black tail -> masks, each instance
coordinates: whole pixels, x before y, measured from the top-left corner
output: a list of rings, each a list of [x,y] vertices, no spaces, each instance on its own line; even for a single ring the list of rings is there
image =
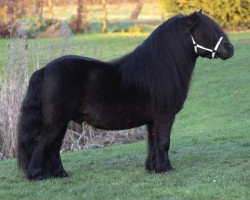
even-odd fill
[[[31,77],[26,95],[22,103],[21,114],[19,119],[18,136],[18,141],[17,158],[19,166],[26,172],[28,166],[30,162],[32,153],[35,142],[35,138],[39,135],[40,130],[42,126],[42,116],[41,99],[40,94],[41,96],[41,88],[43,80],[44,68],[43,68],[33,73]]]

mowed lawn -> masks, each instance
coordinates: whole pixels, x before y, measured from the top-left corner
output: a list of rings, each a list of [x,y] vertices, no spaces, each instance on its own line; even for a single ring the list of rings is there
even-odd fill
[[[17,168],[15,159],[0,161],[0,199],[51,199],[55,200],[78,199],[197,199],[250,199],[250,193],[250,32],[247,33],[233,33],[229,35],[235,47],[235,54],[233,58],[225,61],[218,60],[198,59],[189,94],[183,110],[178,115],[173,129],[170,156],[172,163],[176,170],[170,173],[162,174],[149,174],[144,169],[144,163],[146,155],[146,142],[141,142],[134,144],[63,154],[62,159],[66,170],[70,172],[73,177],[65,179],[53,179],[40,182],[29,182]],[[75,36],[72,41],[72,45],[83,41],[82,51],[78,50],[80,55],[92,56],[106,60],[123,54],[131,50],[144,39],[145,35],[134,36],[130,35],[113,34],[111,35],[99,35]],[[0,44],[0,62],[2,68],[6,61],[3,55],[7,55],[3,51],[7,42],[2,40]],[[43,43],[49,43],[47,39],[30,41],[31,45]]]

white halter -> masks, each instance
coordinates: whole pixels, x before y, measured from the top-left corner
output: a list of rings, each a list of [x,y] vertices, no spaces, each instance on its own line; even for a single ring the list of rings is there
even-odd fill
[[[223,36],[220,37],[214,49],[210,49],[202,46],[196,43],[192,35],[191,36],[194,47],[195,53],[197,53],[197,48],[203,49],[212,53],[212,58],[214,58],[214,57],[217,52],[217,50],[223,38]]]

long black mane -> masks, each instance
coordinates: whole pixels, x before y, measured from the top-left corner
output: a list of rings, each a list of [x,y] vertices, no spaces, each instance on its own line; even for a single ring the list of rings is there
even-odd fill
[[[144,42],[133,51],[117,60],[113,61],[114,63],[119,65],[122,76],[123,84],[127,87],[136,87],[140,90],[143,90],[148,93],[157,107],[162,108],[166,106],[168,107],[174,100],[177,104],[182,102],[185,99],[191,76],[195,63],[196,58],[193,51],[192,44],[189,31],[185,24],[185,17],[182,15],[178,15],[168,20],[157,28]]]

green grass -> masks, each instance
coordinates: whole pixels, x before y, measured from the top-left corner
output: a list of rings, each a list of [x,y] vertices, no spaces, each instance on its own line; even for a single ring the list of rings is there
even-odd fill
[[[183,110],[178,116],[173,128],[170,158],[176,171],[164,174],[150,174],[144,171],[144,162],[146,155],[146,142],[140,143],[72,153],[63,154],[62,158],[66,170],[72,172],[72,177],[68,179],[54,179],[41,182],[28,182],[18,170],[14,159],[0,161],[0,199],[51,199],[55,200],[74,199],[197,199],[249,199],[250,195],[250,141],[249,137],[250,129],[250,55],[250,45],[242,42],[243,40],[250,39],[250,33],[231,33],[230,37],[235,47],[235,54],[233,58],[225,61],[217,60],[199,59],[194,74],[189,94]],[[101,35],[77,36],[72,39],[77,44],[80,40],[84,40],[86,55],[101,58],[106,60],[123,54],[134,48],[143,39],[144,35],[136,37],[129,35],[111,34],[113,35]],[[87,50],[94,46],[101,53],[97,54]],[[1,46],[7,41],[0,41]],[[0,60],[4,59],[1,51]]]
[[[108,60],[112,58],[115,58],[132,50],[138,44],[144,39],[147,33],[140,33],[136,34],[126,33],[110,33],[108,34],[93,34],[79,35],[75,35],[70,38],[70,47],[69,49],[73,48],[73,52],[80,55],[86,56],[93,57],[104,60]],[[39,39],[29,39],[28,44],[29,54],[31,57],[37,54],[41,56],[39,60],[43,65],[50,61],[49,57],[50,55],[50,50],[48,47],[52,48],[52,55],[60,55],[62,46],[64,46],[64,38],[51,39],[53,38],[41,38]],[[6,39],[0,39],[0,69],[4,68],[8,62],[7,44],[12,42]],[[70,50],[65,51],[67,52]]]

